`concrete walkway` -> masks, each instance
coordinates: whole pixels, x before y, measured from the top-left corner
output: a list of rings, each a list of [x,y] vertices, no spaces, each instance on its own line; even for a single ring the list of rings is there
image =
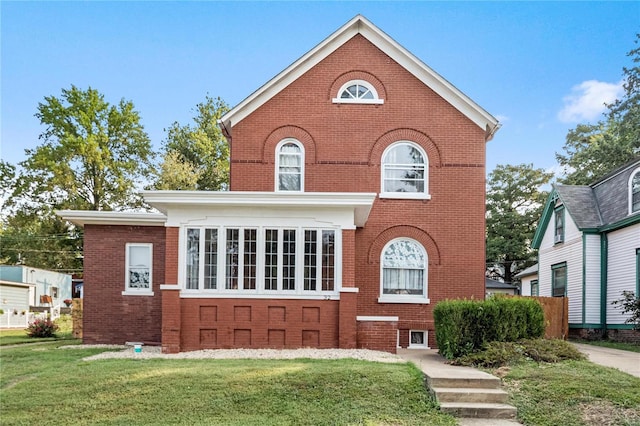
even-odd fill
[[[634,376],[640,377],[640,353],[614,349],[592,345],[584,344],[572,343],[578,350],[588,356],[589,361],[603,366],[615,368]]]
[[[458,366],[454,366],[447,364],[445,358],[438,354],[436,350],[424,350],[398,349],[397,354],[408,361],[413,362],[428,378],[463,380],[500,380],[493,376],[480,370],[468,367]],[[521,424],[514,420],[506,419],[489,418],[485,419],[481,418],[457,418],[459,426],[512,426]]]

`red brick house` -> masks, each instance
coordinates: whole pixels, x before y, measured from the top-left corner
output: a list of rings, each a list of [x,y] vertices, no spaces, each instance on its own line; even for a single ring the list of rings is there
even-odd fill
[[[63,211],[59,215],[85,228],[84,340],[88,343],[121,343],[132,340],[161,344],[165,352],[234,347],[259,348],[368,348],[395,352],[397,347],[425,348],[434,345],[432,308],[441,299],[462,297],[484,299],[485,144],[499,127],[496,119],[363,17],[358,15],[223,116],[219,123],[231,145],[230,192],[144,191],[145,201],[161,213]]]

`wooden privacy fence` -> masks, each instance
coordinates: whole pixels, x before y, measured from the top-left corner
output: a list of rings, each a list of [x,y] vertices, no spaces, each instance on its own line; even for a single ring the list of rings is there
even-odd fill
[[[545,338],[554,338],[566,340],[568,336],[569,329],[568,324],[568,297],[550,297],[528,296],[512,296],[515,297],[526,297],[535,299],[539,301],[543,308],[546,328],[545,329]]]

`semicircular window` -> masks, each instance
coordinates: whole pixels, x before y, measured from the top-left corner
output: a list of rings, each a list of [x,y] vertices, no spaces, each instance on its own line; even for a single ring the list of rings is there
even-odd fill
[[[377,91],[372,85],[365,81],[361,80],[352,80],[343,85],[338,91],[338,97],[333,99],[333,103],[372,103],[379,104],[383,103],[383,100],[379,98]]]

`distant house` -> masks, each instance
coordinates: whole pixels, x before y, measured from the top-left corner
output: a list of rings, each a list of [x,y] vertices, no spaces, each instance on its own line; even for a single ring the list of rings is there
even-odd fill
[[[539,296],[538,275],[538,263],[529,267],[525,269],[519,273],[515,275],[515,278],[520,280],[521,284],[520,288],[522,296]]]
[[[632,325],[624,323],[628,316],[612,305],[612,301],[620,299],[623,290],[640,292],[640,157],[590,185],[584,186],[555,185],[548,198],[531,246],[539,250],[538,288],[540,296],[568,296],[570,334],[585,336],[589,334],[607,335],[611,338],[637,338],[638,333],[632,331]]]
[[[514,285],[495,280],[489,278],[485,278],[485,291],[487,297],[498,294],[514,295],[518,294],[518,287]]]
[[[20,265],[15,266],[5,265],[0,265],[0,308],[6,311],[10,309],[27,310],[31,307],[50,307],[63,305],[63,300],[71,298],[72,289],[71,282],[71,275]]]
[[[122,343],[128,340],[161,344],[164,353],[213,348],[336,348],[366,348],[395,352],[397,347],[426,348],[434,344],[433,307],[444,298],[484,298],[485,146],[499,126],[495,118],[362,16],[357,16],[258,89],[244,88],[250,95],[222,117],[218,123],[230,144],[230,191],[144,191],[143,199],[161,213],[63,211],[60,216],[84,227],[84,299],[83,340],[88,343]]]

